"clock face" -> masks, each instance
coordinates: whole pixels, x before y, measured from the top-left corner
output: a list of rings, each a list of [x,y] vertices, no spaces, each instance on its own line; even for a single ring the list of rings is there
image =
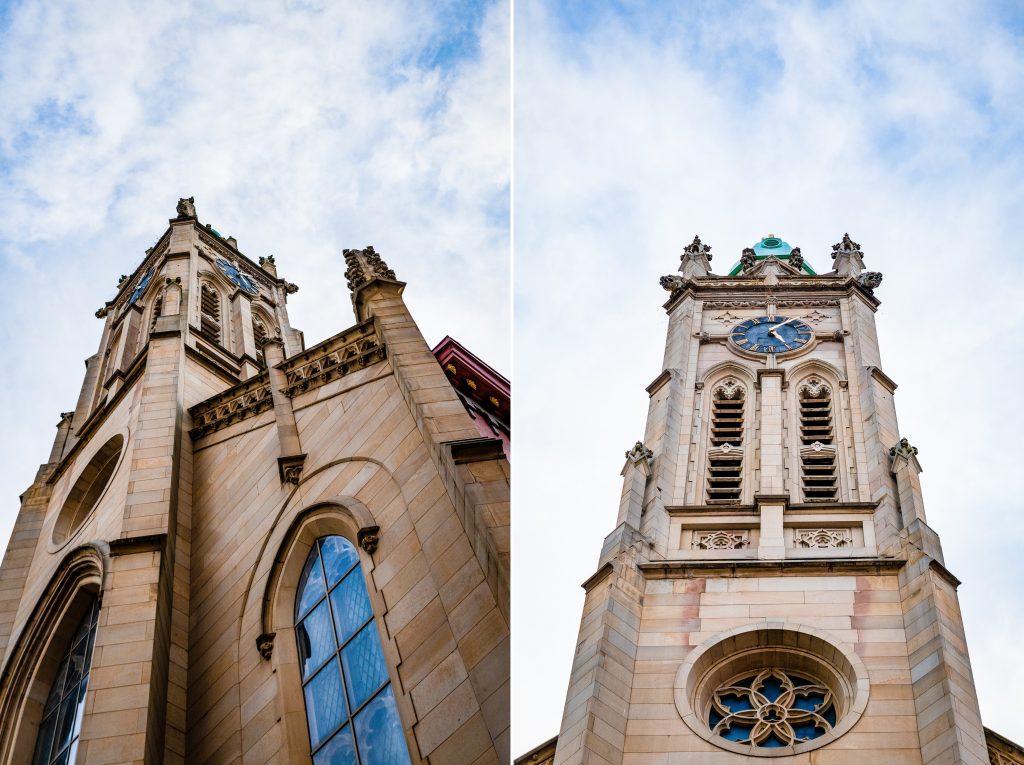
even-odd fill
[[[250,277],[242,272],[229,262],[223,259],[219,259],[215,262],[219,268],[228,278],[231,282],[246,292],[252,295],[259,295],[258,288]]]
[[[730,334],[730,339],[738,348],[755,353],[783,353],[801,348],[808,343],[813,335],[811,328],[803,320],[778,316],[772,318],[762,316],[744,321],[734,327]]]
[[[128,302],[129,305],[133,304],[141,295],[148,285],[154,274],[154,268],[151,267],[139,280],[136,285],[135,289]]]

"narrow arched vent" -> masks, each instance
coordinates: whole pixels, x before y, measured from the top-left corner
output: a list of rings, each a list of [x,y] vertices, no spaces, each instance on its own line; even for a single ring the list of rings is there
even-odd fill
[[[831,392],[827,386],[819,380],[813,378],[800,387],[799,397],[801,478],[804,500],[810,502],[828,502],[836,500],[838,491],[838,479]]]
[[[220,307],[220,297],[216,290],[208,285],[204,284],[201,287],[201,300],[200,335],[213,342],[221,343]]]
[[[743,468],[744,400],[743,389],[734,382],[727,382],[716,388],[713,394],[708,455],[707,501],[712,504],[737,504],[741,499]]]

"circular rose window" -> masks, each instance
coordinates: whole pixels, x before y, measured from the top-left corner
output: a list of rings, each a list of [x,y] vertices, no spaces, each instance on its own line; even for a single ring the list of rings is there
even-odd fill
[[[769,626],[763,623],[725,632],[694,650],[680,668],[676,678],[675,699],[678,712],[693,731],[717,747],[748,755],[770,757],[796,754],[822,746],[849,731],[866,708],[869,689],[866,670],[854,652],[829,640],[824,633],[801,625]]]

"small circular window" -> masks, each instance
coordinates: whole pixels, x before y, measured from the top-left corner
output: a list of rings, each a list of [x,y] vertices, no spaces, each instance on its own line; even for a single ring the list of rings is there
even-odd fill
[[[676,678],[675,699],[677,708],[685,723],[698,735],[718,747],[742,754],[769,757],[796,754],[819,747],[843,735],[857,722],[866,707],[869,689],[866,668],[853,651],[830,642],[824,634],[805,626],[769,627],[763,624],[727,631],[693,651],[680,668]]]
[[[115,472],[124,443],[123,435],[118,434],[107,441],[93,456],[75,481],[58,515],[53,532],[53,543],[61,544],[71,537],[81,526],[101,497]]]

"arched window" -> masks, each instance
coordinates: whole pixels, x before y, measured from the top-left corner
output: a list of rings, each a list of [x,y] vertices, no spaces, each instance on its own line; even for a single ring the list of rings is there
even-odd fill
[[[64,655],[45,705],[36,744],[33,765],[51,765],[75,762],[83,713],[99,610],[98,600],[94,598],[82,619]]]
[[[717,386],[713,394],[708,455],[707,501],[711,504],[734,504],[740,502],[743,470],[743,440],[744,390],[736,381],[727,379]]]
[[[357,764],[362,765],[408,765],[410,759],[357,550],[353,544],[342,536],[326,536],[317,540],[305,563],[297,591],[295,609],[296,635],[313,765]]]
[[[214,288],[206,284],[201,284],[200,314],[200,334],[207,339],[217,343],[221,341],[220,308],[220,296]]]

